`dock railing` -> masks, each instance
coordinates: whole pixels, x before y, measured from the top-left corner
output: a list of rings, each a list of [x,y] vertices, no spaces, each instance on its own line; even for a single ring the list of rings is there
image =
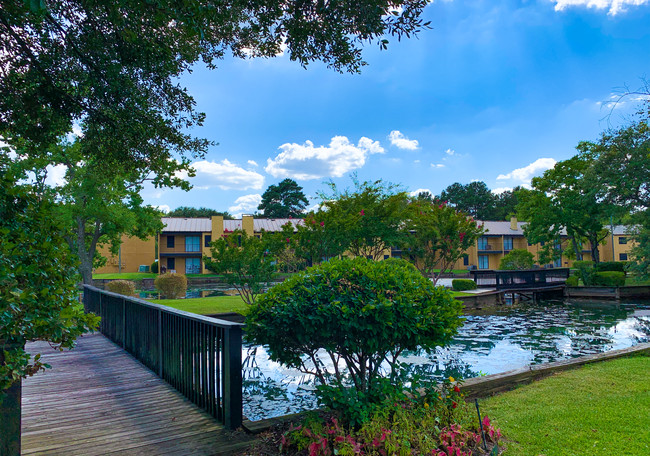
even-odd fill
[[[506,290],[553,287],[565,284],[570,272],[570,268],[554,268],[550,269],[510,270],[475,270],[469,271],[478,287],[490,287],[499,290]]]
[[[88,285],[84,285],[83,303],[87,312],[92,312],[101,317],[100,330],[106,337],[115,342],[176,389],[192,402],[206,411],[230,429],[238,428],[242,422],[242,324],[202,316],[99,289]]]

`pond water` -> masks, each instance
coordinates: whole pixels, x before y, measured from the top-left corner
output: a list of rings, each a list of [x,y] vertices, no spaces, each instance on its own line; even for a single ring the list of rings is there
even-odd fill
[[[481,375],[498,373],[526,366],[619,349],[650,341],[650,302],[620,303],[548,302],[543,304],[510,306],[498,310],[467,315],[465,323],[449,346],[437,349],[431,353],[420,351],[406,353],[401,359],[410,365],[410,370],[427,380],[434,382],[446,377],[469,378]],[[244,415],[253,421],[316,408],[317,404],[314,394],[314,379],[310,376],[282,366],[269,360],[264,347],[247,345],[243,348],[244,370]]]

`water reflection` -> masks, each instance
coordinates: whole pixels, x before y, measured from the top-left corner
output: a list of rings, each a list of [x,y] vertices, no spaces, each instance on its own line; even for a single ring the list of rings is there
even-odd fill
[[[409,365],[409,372],[433,382],[445,377],[468,378],[484,374],[493,374],[530,365],[549,362],[622,348],[650,341],[650,303],[622,304],[604,303],[550,302],[536,305],[521,305],[487,313],[483,312],[467,315],[465,323],[449,346],[429,353],[423,350],[405,353],[401,360]],[[244,351],[244,414],[250,419],[261,419],[315,408],[317,404],[313,392],[315,379],[298,371],[285,368],[269,359],[263,346],[245,346]]]

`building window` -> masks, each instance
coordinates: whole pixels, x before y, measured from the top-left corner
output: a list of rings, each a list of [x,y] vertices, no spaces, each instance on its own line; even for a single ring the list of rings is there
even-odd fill
[[[201,272],[201,262],[200,258],[186,258],[186,262],[185,273],[188,274],[200,274]]]
[[[463,264],[464,266],[468,266],[469,264],[469,256],[465,254],[464,256],[463,254]]]
[[[167,261],[167,266],[168,270],[174,270],[175,268],[175,258],[168,258]]]
[[[390,255],[384,255],[384,260],[391,258],[390,257]]]
[[[479,255],[478,258],[478,268],[481,269],[489,269],[489,259],[488,255]]]
[[[622,261],[626,261],[628,260],[628,256],[627,253],[620,253],[619,256],[619,260]]]
[[[205,235],[204,241],[205,247],[210,247],[211,239],[211,235]]]
[[[561,267],[562,265],[562,261],[561,257],[554,260],[553,265],[555,267]]]
[[[508,251],[509,250],[513,250],[513,238],[511,237],[504,237],[503,242],[504,246],[504,250]]]
[[[185,251],[188,252],[200,252],[201,249],[200,236],[186,236],[185,239]]]
[[[486,237],[480,237],[478,240],[478,250],[488,250],[488,238]]]
[[[173,236],[167,236],[167,248],[174,248],[175,246],[175,237]]]
[[[621,244],[627,244],[627,238],[622,236],[618,238],[618,243]]]

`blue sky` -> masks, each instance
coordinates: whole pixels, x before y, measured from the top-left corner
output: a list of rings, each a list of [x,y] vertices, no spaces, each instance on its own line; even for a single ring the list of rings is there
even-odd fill
[[[604,129],[624,123],[635,108],[631,99],[611,109],[611,98],[625,88],[636,89],[649,74],[650,26],[650,0],[589,0],[469,1],[450,0],[433,2],[425,9],[425,19],[431,21],[433,29],[422,32],[417,39],[391,42],[387,51],[380,51],[375,43],[365,46],[364,55],[368,64],[359,75],[339,74],[319,63],[304,69],[284,55],[274,59],[224,60],[215,71],[198,68],[182,80],[207,116],[204,126],[191,132],[219,143],[211,148],[204,160],[197,161],[192,191],[144,189],[145,202],[166,209],[183,205],[204,206],[237,214],[254,212],[265,189],[287,177],[295,179],[311,199],[330,179],[342,187],[351,186],[350,173],[356,172],[361,180],[382,179],[403,185],[408,190],[428,189],[435,194],[454,182],[483,181],[494,190],[525,184],[558,161],[571,157],[579,140],[595,140]]]

